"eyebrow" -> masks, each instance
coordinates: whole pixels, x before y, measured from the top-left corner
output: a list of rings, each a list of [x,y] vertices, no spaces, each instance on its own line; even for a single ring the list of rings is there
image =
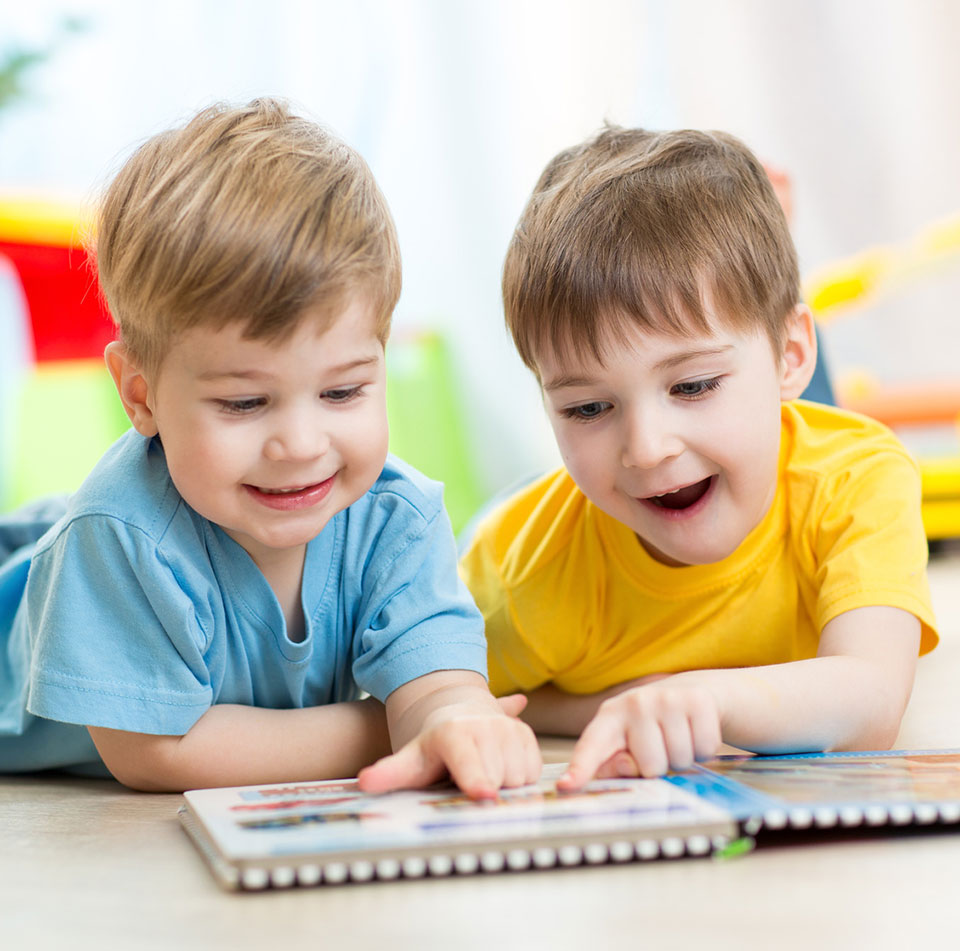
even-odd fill
[[[731,344],[718,347],[684,351],[673,354],[658,362],[652,369],[656,371],[670,369],[695,359],[700,358],[720,355],[734,349]],[[545,391],[551,391],[566,388],[591,386],[597,383],[597,378],[571,375],[561,375],[546,382],[543,387]]]
[[[665,358],[654,366],[654,370],[669,369],[684,363],[698,358],[716,356],[723,354],[733,349],[733,345],[729,344],[721,346],[688,351],[683,351]]]
[[[267,380],[273,378],[273,374],[258,369],[252,368],[243,370],[238,369],[212,370],[199,374],[197,378],[201,381],[207,382],[225,379],[256,380]],[[323,373],[330,375],[337,375],[356,369],[377,364],[380,359],[379,355],[371,355],[328,368]]]

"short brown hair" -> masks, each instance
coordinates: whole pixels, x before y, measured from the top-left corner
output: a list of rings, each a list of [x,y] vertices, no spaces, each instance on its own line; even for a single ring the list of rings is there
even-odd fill
[[[252,339],[280,340],[293,331],[306,307],[318,307],[332,319],[353,293],[366,294],[377,314],[377,334],[385,342],[402,281],[397,235],[388,207],[367,165],[355,151],[313,122],[293,115],[286,103],[265,97],[238,107],[220,103],[202,111],[185,125],[149,138],[127,161],[108,188],[99,209],[92,245],[101,287],[124,344],[143,365],[156,369],[175,335],[199,324],[221,327],[239,319]]]
[[[522,359],[536,373],[536,356],[546,348],[562,354],[586,350],[602,362],[607,346],[620,341],[630,325],[682,334],[710,329],[705,294],[723,320],[739,329],[758,327],[766,331],[778,353],[782,345],[783,320],[801,299],[796,254],[783,213],[763,167],[741,141],[725,133],[686,130],[659,132],[608,126],[584,143],[560,153],[545,168],[521,217],[505,258],[503,290],[506,321]]]

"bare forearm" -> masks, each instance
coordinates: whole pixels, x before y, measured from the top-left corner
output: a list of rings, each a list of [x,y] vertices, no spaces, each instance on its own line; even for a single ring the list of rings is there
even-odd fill
[[[691,671],[673,675],[656,675],[622,683],[596,694],[570,694],[549,683],[528,695],[528,704],[521,716],[536,732],[578,737],[604,701],[633,688],[658,681],[668,690],[672,684],[704,686],[714,696],[720,711],[723,742],[738,748],[765,753],[864,748],[883,749],[894,743],[909,695],[909,686],[894,681],[871,662],[857,657],[833,656],[764,667]]]
[[[909,686],[891,680],[882,668],[863,658],[844,656],[829,656],[772,666],[723,670],[693,671],[676,675],[671,681],[702,686],[715,695],[720,712],[722,739],[730,745],[760,753],[858,749],[884,749],[894,744],[910,692]]]
[[[384,707],[373,699],[300,709],[276,710],[226,704],[213,706],[181,737],[158,737],[91,728],[95,742],[110,770],[123,784],[146,791],[178,791],[189,788],[291,781],[295,782],[354,776],[362,768],[390,751]]]

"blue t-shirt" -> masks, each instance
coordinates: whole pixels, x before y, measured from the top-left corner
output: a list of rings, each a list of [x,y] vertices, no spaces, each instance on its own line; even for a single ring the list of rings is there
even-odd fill
[[[108,451],[78,492],[56,511],[29,509],[0,522],[0,772],[59,767],[104,770],[85,726],[182,736],[213,703],[231,703],[270,708],[299,708],[356,699],[363,690],[382,701],[404,682],[447,668],[487,672],[482,620],[457,573],[455,544],[442,501],[442,488],[392,456],[375,484],[361,499],[336,515],[307,547],[301,590],[306,636],[300,643],[289,640],[281,607],[260,570],[241,546],[184,502],[171,481],[160,442],[129,431]]]

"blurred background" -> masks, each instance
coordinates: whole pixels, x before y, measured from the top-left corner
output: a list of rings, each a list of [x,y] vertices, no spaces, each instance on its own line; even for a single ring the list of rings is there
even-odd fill
[[[395,449],[449,484],[448,498],[458,527],[481,500],[513,481],[558,461],[534,382],[515,355],[503,327],[499,283],[503,254],[525,199],[548,158],[609,120],[626,126],[719,128],[738,134],[764,159],[788,173],[793,186],[793,225],[809,296],[822,322],[823,348],[839,393],[861,396],[891,387],[917,410],[909,436],[919,454],[944,467],[937,483],[960,519],[960,466],[956,443],[960,279],[960,3],[953,0],[301,0],[169,0],[161,5],[125,0],[6,0],[0,13],[0,250],[62,242],[75,269],[81,256],[62,220],[89,203],[137,143],[212,102],[279,94],[335,131],[366,156],[395,214],[404,258],[404,286],[390,349]],[[75,462],[102,451],[95,434],[65,448],[63,414],[98,412],[98,395],[85,402],[49,379],[24,412],[12,391],[47,357],[61,372],[72,351],[45,350],[15,314],[24,304],[17,260],[0,287],[0,399],[5,405],[0,495],[8,505],[44,488],[71,488],[71,467],[43,455],[54,443]]]

